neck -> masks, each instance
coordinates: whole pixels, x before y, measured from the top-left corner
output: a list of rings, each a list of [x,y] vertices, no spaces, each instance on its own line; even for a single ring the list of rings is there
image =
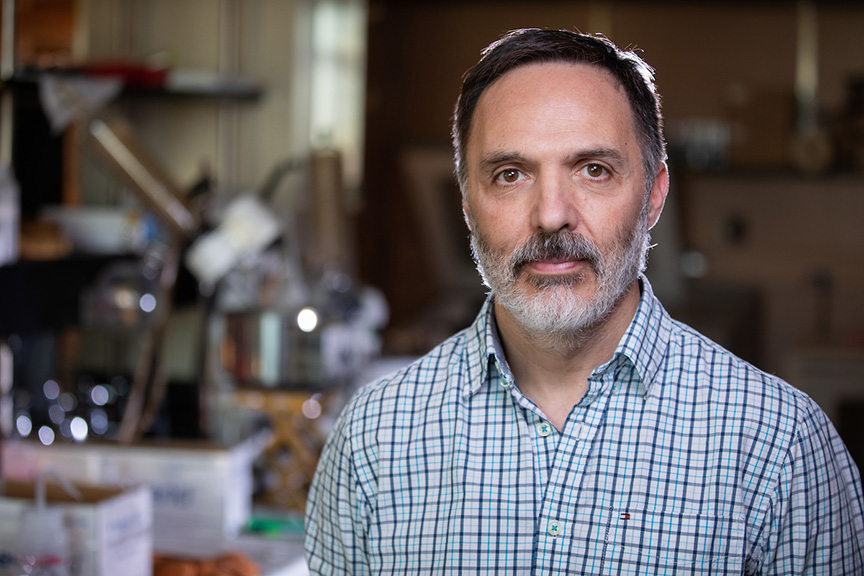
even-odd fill
[[[560,429],[573,406],[584,396],[588,386],[588,378],[595,368],[611,358],[621,338],[627,329],[637,309],[640,297],[638,282],[634,282],[610,313],[602,322],[574,333],[555,335],[535,333],[527,330],[502,306],[496,304],[495,308],[497,324],[509,366],[522,392],[543,410],[552,423]]]

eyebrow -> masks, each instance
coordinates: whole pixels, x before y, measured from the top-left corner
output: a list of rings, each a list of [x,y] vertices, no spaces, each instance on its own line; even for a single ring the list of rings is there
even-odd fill
[[[613,164],[625,163],[625,157],[619,150],[612,148],[599,147],[574,151],[565,158],[565,161],[569,163],[584,159],[593,159],[606,161]],[[479,163],[480,170],[484,172],[488,172],[503,164],[526,164],[532,161],[523,155],[516,152],[499,151],[493,152],[482,158]]]
[[[612,148],[595,148],[575,152],[568,157],[568,161],[574,161],[580,159],[594,159],[603,160],[613,164],[626,162],[625,155],[619,150]]]

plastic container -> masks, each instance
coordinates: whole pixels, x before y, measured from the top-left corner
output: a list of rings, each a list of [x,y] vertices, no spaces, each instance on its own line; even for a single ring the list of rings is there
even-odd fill
[[[62,511],[54,508],[36,508],[22,511],[21,528],[16,548],[16,553],[20,576],[69,576],[69,551],[68,540],[63,523]]]
[[[63,514],[60,509],[46,507],[45,484],[46,475],[56,479],[65,490],[76,499],[80,499],[79,491],[62,478],[49,470],[40,474],[37,480],[34,507],[22,511],[20,529],[16,545],[16,556],[19,576],[69,576],[70,560],[68,537],[63,522]]]

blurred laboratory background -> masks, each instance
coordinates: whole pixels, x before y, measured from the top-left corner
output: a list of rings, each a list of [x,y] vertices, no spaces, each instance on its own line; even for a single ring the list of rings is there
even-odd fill
[[[450,121],[462,76],[489,43],[509,29],[530,26],[600,32],[621,46],[635,48],[654,68],[663,103],[672,185],[664,214],[654,232],[647,276],[669,311],[747,360],[805,390],[825,409],[860,465],[864,462],[864,27],[864,4],[837,0],[662,1],[581,0],[2,0],[0,27],[0,450],[0,567],[14,560],[19,515],[38,500],[43,484],[65,512],[71,573],[158,574],[173,563],[219,561],[265,576],[302,574],[302,512],[318,454],[339,411],[356,387],[410,362],[472,321],[486,295],[471,260],[452,164]],[[79,528],[89,522],[115,527],[112,546]],[[63,482],[77,486],[83,500],[70,504]]]

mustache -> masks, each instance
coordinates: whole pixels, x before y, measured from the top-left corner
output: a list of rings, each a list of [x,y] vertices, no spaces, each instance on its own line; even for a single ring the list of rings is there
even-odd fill
[[[602,254],[598,246],[583,235],[565,230],[552,233],[538,233],[530,237],[520,246],[512,252],[508,260],[509,267],[516,275],[526,265],[531,262],[547,260],[584,260],[596,273],[602,258]]]

